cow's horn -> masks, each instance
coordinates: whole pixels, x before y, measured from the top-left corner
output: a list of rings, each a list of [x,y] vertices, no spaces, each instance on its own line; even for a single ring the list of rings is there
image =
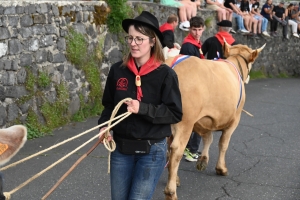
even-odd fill
[[[257,52],[260,53],[266,45],[266,42],[261,48],[257,49]]]

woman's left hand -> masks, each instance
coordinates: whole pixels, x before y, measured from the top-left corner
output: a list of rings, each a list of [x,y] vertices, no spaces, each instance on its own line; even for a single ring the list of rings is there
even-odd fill
[[[131,101],[126,101],[125,103],[127,106],[127,111],[132,113],[136,113],[134,114],[138,113],[139,109],[139,106],[140,104],[138,100],[129,100]]]

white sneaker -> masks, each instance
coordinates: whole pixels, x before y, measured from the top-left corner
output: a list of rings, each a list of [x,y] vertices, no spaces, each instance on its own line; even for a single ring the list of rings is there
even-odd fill
[[[185,31],[189,31],[190,24],[189,21],[185,21],[185,22],[180,23],[179,27],[180,29]]]
[[[261,33],[265,36],[270,37],[270,36],[267,31],[264,31]]]
[[[234,34],[237,32],[232,29],[229,31]]]
[[[299,38],[299,35],[297,33],[293,33],[293,36]]]
[[[245,29],[244,29],[239,30],[243,33],[249,33],[249,31]]]

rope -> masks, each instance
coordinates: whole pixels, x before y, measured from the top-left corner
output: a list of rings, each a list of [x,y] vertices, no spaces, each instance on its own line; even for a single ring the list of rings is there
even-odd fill
[[[249,116],[253,117],[253,115],[245,110],[243,109],[242,111],[249,115]]]
[[[116,125],[131,114],[131,112],[127,112],[119,116],[114,119],[112,119],[113,117],[107,122],[106,122],[84,132],[85,133],[89,132],[104,125],[109,123],[109,124],[106,130],[100,131],[100,133],[96,135],[89,140],[66,155],[46,168],[35,175],[26,181],[21,184],[17,187],[9,192],[4,192],[4,196],[5,196],[7,200],[11,199],[11,195],[26,185],[46,172],[76,152],[96,138],[102,136],[102,134],[106,133],[105,135],[104,142],[105,146],[109,151],[110,152],[115,150],[115,143],[112,139],[109,143],[107,140],[107,135],[110,129]],[[62,142],[47,149],[30,156],[25,159],[21,160],[23,162],[42,153],[54,148],[67,142],[65,142],[65,141],[69,141],[76,138],[76,135],[75,137],[68,139]],[[117,113],[116,109],[118,110],[121,105],[126,101],[131,100],[130,98],[125,98],[125,99],[119,102],[113,111],[113,115]],[[111,122],[112,121],[118,119],[120,119],[111,125],[110,126]],[[20,161],[12,164],[15,164],[13,165],[11,164],[10,166],[14,166],[17,164],[21,163]],[[79,134],[83,136],[83,133]],[[10,167],[6,167],[6,169],[8,168]]]
[[[83,135],[96,129],[109,123],[109,121],[106,122],[101,124],[90,129],[75,136],[65,140],[59,143],[41,151],[34,154],[16,162],[6,166],[2,168],[0,168],[0,171],[3,171],[10,168],[15,166],[26,161],[39,155],[55,148],[64,144],[77,138],[82,136]],[[128,114],[126,113],[124,113],[120,115],[113,119],[113,121],[118,119]]]

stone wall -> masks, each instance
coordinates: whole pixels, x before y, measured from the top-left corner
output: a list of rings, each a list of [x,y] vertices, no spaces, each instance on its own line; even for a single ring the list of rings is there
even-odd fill
[[[30,1],[0,1],[0,126],[3,127],[20,121],[25,123],[30,108],[39,116],[41,123],[44,123],[43,117],[40,111],[42,103],[47,102],[54,103],[57,99],[57,92],[56,86],[64,82],[69,92],[69,107],[68,111],[70,115],[76,114],[80,107],[80,100],[79,95],[83,95],[83,99],[87,99],[90,92],[89,83],[86,79],[84,72],[67,61],[66,54],[66,37],[70,28],[85,35],[88,39],[88,45],[91,52],[98,44],[100,39],[106,35],[105,25],[100,27],[96,25],[94,18],[95,10],[95,6],[101,6],[108,7],[104,1],[91,2],[75,1],[77,2],[65,1],[53,2],[39,1],[34,4]],[[45,73],[50,77],[51,81],[50,85],[45,88],[40,88],[34,85],[34,96],[30,97],[30,92],[26,88],[29,72],[33,74],[37,79],[41,72]],[[25,96],[29,96],[26,101],[19,101]]]

